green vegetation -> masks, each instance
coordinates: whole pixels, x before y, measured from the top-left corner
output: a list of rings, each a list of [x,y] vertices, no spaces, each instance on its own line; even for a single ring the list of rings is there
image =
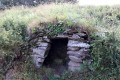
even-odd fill
[[[114,6],[110,7],[106,6],[96,7],[80,7],[79,5],[75,4],[70,4],[66,3],[62,4],[61,3],[59,4],[48,4],[40,5],[36,7],[30,7],[32,8],[19,6],[20,7],[13,7],[10,9],[4,11],[0,11],[0,57],[1,55],[4,59],[7,59],[6,66],[12,59],[12,58],[18,55],[18,53],[22,54],[25,52],[22,52],[23,46],[27,46],[27,43],[25,44],[25,40],[27,42],[28,39],[29,39],[26,32],[28,27],[30,28],[39,27],[40,27],[40,23],[51,23],[56,20],[57,17],[58,22],[64,22],[65,20],[65,24],[62,23],[59,27],[58,24],[60,23],[53,25],[55,26],[49,25],[48,24],[48,28],[51,32],[47,34],[54,35],[61,33],[66,27],[71,26],[73,27],[78,26],[88,31],[91,38],[91,44],[92,48],[91,57],[92,57],[94,61],[90,67],[93,67],[95,71],[92,71],[87,73],[81,74],[78,72],[74,73],[70,72],[67,72],[63,74],[61,79],[57,79],[52,76],[51,75],[51,74],[42,74],[42,71],[34,70],[34,68],[34,66],[29,64],[29,61],[22,65],[31,67],[29,68],[24,67],[24,69],[30,69],[28,70],[24,70],[24,72],[20,74],[23,75],[25,80],[29,80],[32,79],[33,78],[37,80],[39,78],[37,74],[47,75],[50,79],[55,80],[73,80],[77,78],[76,80],[119,80],[120,68],[120,50],[119,46],[120,38],[120,11],[119,12],[120,6]],[[42,69],[44,73],[47,73],[43,70],[47,70],[46,69]],[[27,56],[28,54],[26,51],[25,55]],[[2,73],[4,70],[0,69]],[[30,73],[33,77],[31,79]],[[50,73],[53,72],[50,69]],[[36,72],[40,72],[41,73],[36,73]],[[69,26],[64,26],[67,25]],[[29,70],[32,69],[33,69],[33,70]]]

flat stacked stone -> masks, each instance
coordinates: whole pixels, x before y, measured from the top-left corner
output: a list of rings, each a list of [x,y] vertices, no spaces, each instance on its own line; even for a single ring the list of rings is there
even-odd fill
[[[85,60],[86,61],[89,63],[86,65],[90,65],[92,61],[92,59],[88,59],[89,56],[90,58],[90,51],[89,47],[90,49],[89,41],[86,40],[87,36],[88,35],[83,32],[82,34],[82,32],[78,33],[78,31],[74,29],[66,29],[66,31],[65,31],[61,34],[53,36],[51,36],[51,38],[49,39],[47,36],[39,36],[39,40],[38,38],[36,45],[37,43],[37,47],[34,47],[32,48],[33,54],[31,55],[35,63],[37,68],[40,68],[42,65],[46,57],[48,56],[48,52],[50,48],[50,43],[51,41],[49,40],[51,39],[62,38],[68,38],[67,50],[67,54],[68,54],[70,60],[68,64],[68,69],[72,71],[79,70],[80,72],[81,68],[81,65],[85,64]]]
[[[90,48],[89,50],[90,46],[87,41],[83,38],[81,38],[85,36],[86,38],[86,34],[82,33],[76,33],[75,35],[74,33],[72,37],[69,37],[68,45],[66,46],[68,46],[67,51],[68,49],[67,53],[69,56],[70,62],[68,64],[69,68],[68,66],[69,70],[73,71],[78,70],[80,71],[81,67],[81,64],[82,66],[85,62],[85,58],[91,56],[89,55],[90,51]],[[88,64],[90,65],[91,62],[90,59]]]
[[[50,39],[49,39],[45,36],[41,37],[40,37],[37,42],[36,45],[37,43],[37,47],[32,48],[33,55],[32,53],[31,57],[32,57],[35,64],[37,68],[40,68],[42,65],[44,61],[47,56],[48,50],[49,52],[50,44]]]

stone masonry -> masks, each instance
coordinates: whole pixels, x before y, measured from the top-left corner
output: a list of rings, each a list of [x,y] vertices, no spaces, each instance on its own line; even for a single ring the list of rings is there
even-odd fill
[[[81,65],[85,63],[86,60],[87,62],[87,64],[90,65],[92,61],[90,57],[90,45],[88,40],[86,38],[89,36],[84,32],[78,33],[78,31],[74,29],[66,29],[63,33],[55,36],[53,36],[49,38],[48,37],[43,35],[37,38],[37,39],[38,40],[34,39],[32,41],[36,40],[36,42],[37,46],[32,46],[31,49],[33,53],[31,56],[32,56],[33,60],[34,61],[37,68],[40,68],[42,65],[44,61],[47,56],[51,45],[50,43],[50,39],[59,38],[57,39],[62,38],[68,38],[67,51],[68,57],[69,55],[69,60],[70,60],[68,64],[68,69],[72,71],[79,70],[81,70]]]

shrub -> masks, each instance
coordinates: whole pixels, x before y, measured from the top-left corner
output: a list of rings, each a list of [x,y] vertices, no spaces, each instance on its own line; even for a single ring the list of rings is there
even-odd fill
[[[24,42],[26,38],[27,34],[26,31],[26,27],[25,23],[21,21],[22,22],[18,21],[15,21],[11,19],[6,19],[0,27],[0,33],[1,31],[0,36],[0,58],[1,56],[4,61],[4,65],[3,65],[1,70],[1,67],[0,70],[1,73],[2,68],[3,70],[2,72],[6,71],[7,68],[10,67],[9,63],[16,57],[22,53],[19,52],[23,49],[21,47],[25,45]]]
[[[120,42],[115,38],[115,34],[113,33],[105,33],[105,35],[101,35],[101,37],[95,36],[95,35],[91,37],[94,39],[91,44],[92,48],[92,53],[91,51],[92,58],[94,61],[92,65],[94,68],[95,69],[103,71],[109,71],[107,70],[111,71],[118,70],[115,72],[119,72],[120,66],[120,51],[119,44]]]

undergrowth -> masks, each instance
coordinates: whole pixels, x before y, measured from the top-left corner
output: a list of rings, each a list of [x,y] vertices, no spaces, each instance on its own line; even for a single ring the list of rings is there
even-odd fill
[[[54,72],[50,70],[49,74],[45,74],[48,73],[43,70],[47,70],[46,68],[44,69],[39,69],[43,71],[36,70],[33,65],[29,65],[32,63],[27,62],[23,65],[30,67],[24,67],[24,72],[20,75],[23,75],[25,80],[37,80],[44,77],[43,76],[43,75],[47,76],[49,79],[56,80],[71,80],[75,79],[78,80],[119,80],[120,60],[120,50],[119,45],[120,39],[119,34],[120,36],[120,10],[119,12],[120,6],[114,6],[110,7],[106,6],[96,7],[81,7],[77,4],[70,4],[66,3],[62,4],[51,4],[45,5],[47,4],[36,6],[38,7],[30,7],[32,8],[20,6],[18,7],[14,7],[10,9],[4,11],[0,11],[0,59],[1,57],[5,60],[7,60],[4,66],[10,62],[14,56],[18,55],[19,53],[22,54],[25,52],[21,52],[22,46],[26,46],[25,41],[29,39],[27,35],[27,28],[33,28],[40,25],[38,23],[51,22],[57,18],[59,23],[52,25],[54,24],[49,24],[47,28],[50,32],[46,35],[56,35],[62,33],[65,29],[66,27],[70,26],[75,23],[77,23],[80,25],[76,25],[85,29],[90,33],[92,50],[91,55],[93,62],[91,66],[89,67],[92,67],[94,71],[89,72],[87,73],[81,74],[78,72],[75,73],[69,72],[64,73],[60,79],[57,79],[52,76],[51,72]],[[1,69],[0,75],[5,71]],[[61,19],[63,20],[61,23]],[[67,20],[67,22],[63,22]],[[43,74],[42,75],[42,76],[39,75]],[[30,53],[25,53],[28,54]]]

